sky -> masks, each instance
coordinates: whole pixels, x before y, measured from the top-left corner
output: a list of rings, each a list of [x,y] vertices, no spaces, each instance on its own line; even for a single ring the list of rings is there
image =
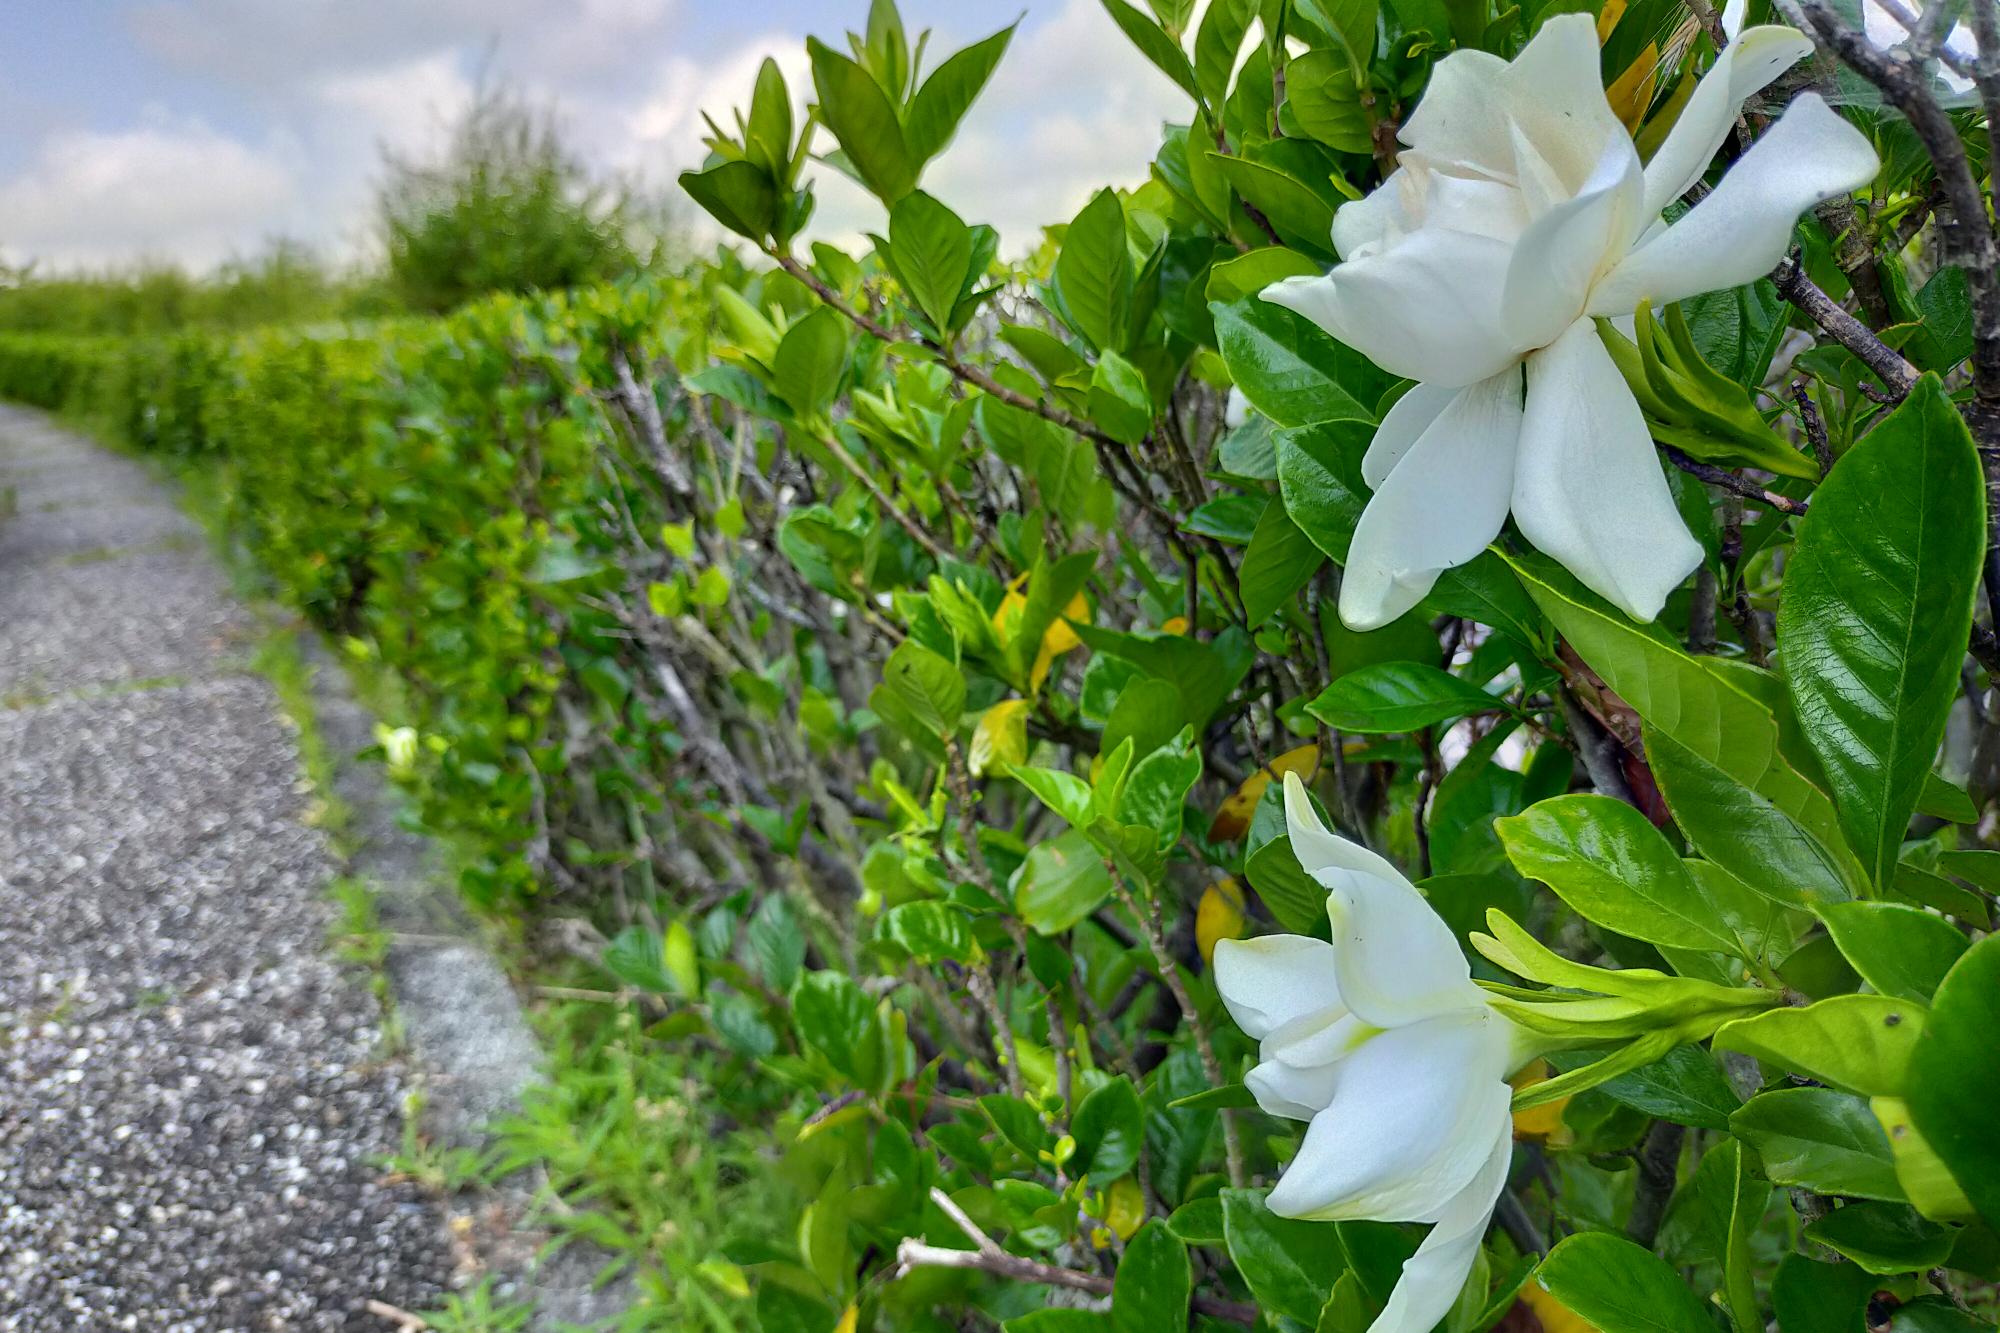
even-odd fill
[[[702,159],[702,110],[728,125],[728,109],[746,102],[760,59],[775,55],[800,99],[808,87],[803,38],[810,32],[835,43],[865,20],[867,0],[7,0],[0,56],[0,259],[49,271],[167,259],[201,272],[284,236],[343,260],[369,253],[371,196],[384,148],[408,154],[435,146],[484,73],[558,108],[571,142],[594,163],[661,185]],[[904,0],[906,23],[935,29],[929,60],[1022,17],[1008,55],[949,151],[926,172],[924,185],[971,221],[992,222],[1013,251],[1033,245],[1042,224],[1067,219],[1098,186],[1143,181],[1163,120],[1186,117],[1183,96],[1132,49],[1095,0]],[[880,210],[857,188],[822,169],[814,235],[843,240],[880,225]]]

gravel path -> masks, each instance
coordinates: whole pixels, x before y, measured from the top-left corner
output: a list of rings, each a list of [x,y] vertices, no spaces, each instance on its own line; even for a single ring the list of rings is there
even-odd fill
[[[404,1073],[381,1056],[378,1009],[364,982],[329,957],[327,883],[337,870],[324,838],[304,822],[295,747],[267,682],[247,670],[259,630],[232,599],[199,534],[140,466],[101,451],[22,409],[0,406],[0,493],[13,488],[17,512],[0,520],[0,1330],[192,1332],[390,1328],[364,1302],[421,1310],[435,1304],[454,1266],[442,1208],[407,1185],[386,1182],[380,1159],[400,1146]]]

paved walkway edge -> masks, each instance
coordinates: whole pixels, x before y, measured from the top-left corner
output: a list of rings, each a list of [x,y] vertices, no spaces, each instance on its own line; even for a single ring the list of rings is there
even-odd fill
[[[457,1147],[481,1148],[491,1122],[518,1109],[522,1095],[540,1078],[543,1056],[510,979],[446,877],[441,856],[429,840],[398,823],[401,799],[378,766],[357,756],[377,742],[375,718],[358,698],[344,667],[316,635],[300,638],[300,653],[309,671],[312,718],[331,756],[334,795],[348,810],[346,873],[368,885],[390,940],[385,965],[391,997],[423,1099],[422,1128],[434,1142]],[[626,1280],[599,1286],[595,1277],[612,1256],[577,1242],[544,1256],[545,1233],[513,1229],[529,1220],[541,1181],[533,1170],[509,1179],[483,1198],[450,1200],[458,1232],[495,1276],[499,1295],[534,1301],[537,1329],[559,1329],[612,1318],[629,1308],[634,1295]]]

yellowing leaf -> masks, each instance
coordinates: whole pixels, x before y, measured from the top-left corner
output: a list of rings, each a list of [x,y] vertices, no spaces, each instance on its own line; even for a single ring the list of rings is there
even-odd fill
[[[983,712],[975,726],[970,745],[969,765],[972,775],[977,776],[1027,761],[1026,720],[1029,702],[1023,698],[999,702]]]
[[[1600,46],[1607,42],[1628,7],[1626,0],[1607,0],[1597,19],[1597,36]]]
[[[1080,590],[1045,631],[1030,673],[1029,689],[1038,691],[1056,658],[1080,646],[1081,642],[1069,621],[1088,622],[1090,615],[1089,604]],[[1028,575],[1022,574],[1011,581],[1000,605],[993,614],[992,624],[1003,644],[1011,638],[1014,626],[1027,603],[1023,589]]]
[[[1629,132],[1636,134],[1655,91],[1657,74],[1660,66],[1660,53],[1656,43],[1648,43],[1637,59],[1613,81],[1605,94],[1613,110]]]
[[[1188,619],[1183,616],[1176,616],[1167,620],[1161,627],[1161,632],[1168,635],[1185,636],[1188,631]]]
[[[858,1305],[850,1304],[844,1311],[834,1327],[833,1333],[855,1333],[858,1317]]]
[[[1543,1333],[1599,1333],[1598,1329],[1558,1302],[1553,1295],[1532,1280],[1524,1283],[1518,1294],[1519,1299],[1534,1315]]]
[[[1217,940],[1243,938],[1246,927],[1244,894],[1234,878],[1227,878],[1206,888],[1198,904],[1196,927],[1198,948],[1204,964],[1211,963]]]
[[[1565,1124],[1562,1114],[1570,1099],[1564,1097],[1512,1113],[1515,1138],[1546,1142],[1558,1146],[1574,1141],[1574,1135]],[[1519,1092],[1551,1078],[1551,1070],[1546,1060],[1537,1059],[1517,1073],[1508,1081]],[[1590,1327],[1579,1323],[1574,1326],[1582,1328]]]
[[[1311,783],[1317,773],[1320,764],[1317,744],[1308,744],[1285,753],[1246,779],[1239,789],[1222,803],[1213,820],[1208,835],[1213,840],[1226,841],[1242,837],[1247,831],[1254,811],[1274,776],[1297,774],[1303,782]]]
[[[1106,1191],[1104,1217],[1107,1227],[1121,1239],[1129,1239],[1144,1222],[1146,1214],[1144,1194],[1135,1175],[1128,1174],[1117,1181]]]

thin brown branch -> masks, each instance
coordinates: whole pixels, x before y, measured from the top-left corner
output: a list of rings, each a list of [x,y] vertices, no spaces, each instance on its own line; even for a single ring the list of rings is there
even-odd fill
[[[1850,312],[1845,310],[1805,275],[1795,256],[1788,256],[1770,276],[1778,292],[1815,322],[1822,330],[1850,351],[1881,379],[1897,402],[1907,395],[1919,376],[1915,368]]]
[[[1157,970],[1193,1034],[1206,1079],[1213,1088],[1223,1086],[1222,1071],[1206,1026],[1187,990],[1162,929],[1156,902],[1147,910],[1138,903],[1115,861],[1106,856],[1103,862],[1123,906],[1138,924],[1155,959]],[[1247,1178],[1237,1122],[1233,1107],[1222,1110],[1228,1176],[1233,1187],[1242,1188]]]
[[[1825,425],[1803,379],[1795,379],[1790,386],[1791,395],[1800,415],[1803,430],[1823,478],[1830,472],[1835,461]]]
[[[1808,512],[1808,503],[1780,495],[1725,469],[1697,461],[1673,445],[1661,445],[1661,451],[1671,463],[1685,473],[1767,507],[1789,515],[1802,516]]]

